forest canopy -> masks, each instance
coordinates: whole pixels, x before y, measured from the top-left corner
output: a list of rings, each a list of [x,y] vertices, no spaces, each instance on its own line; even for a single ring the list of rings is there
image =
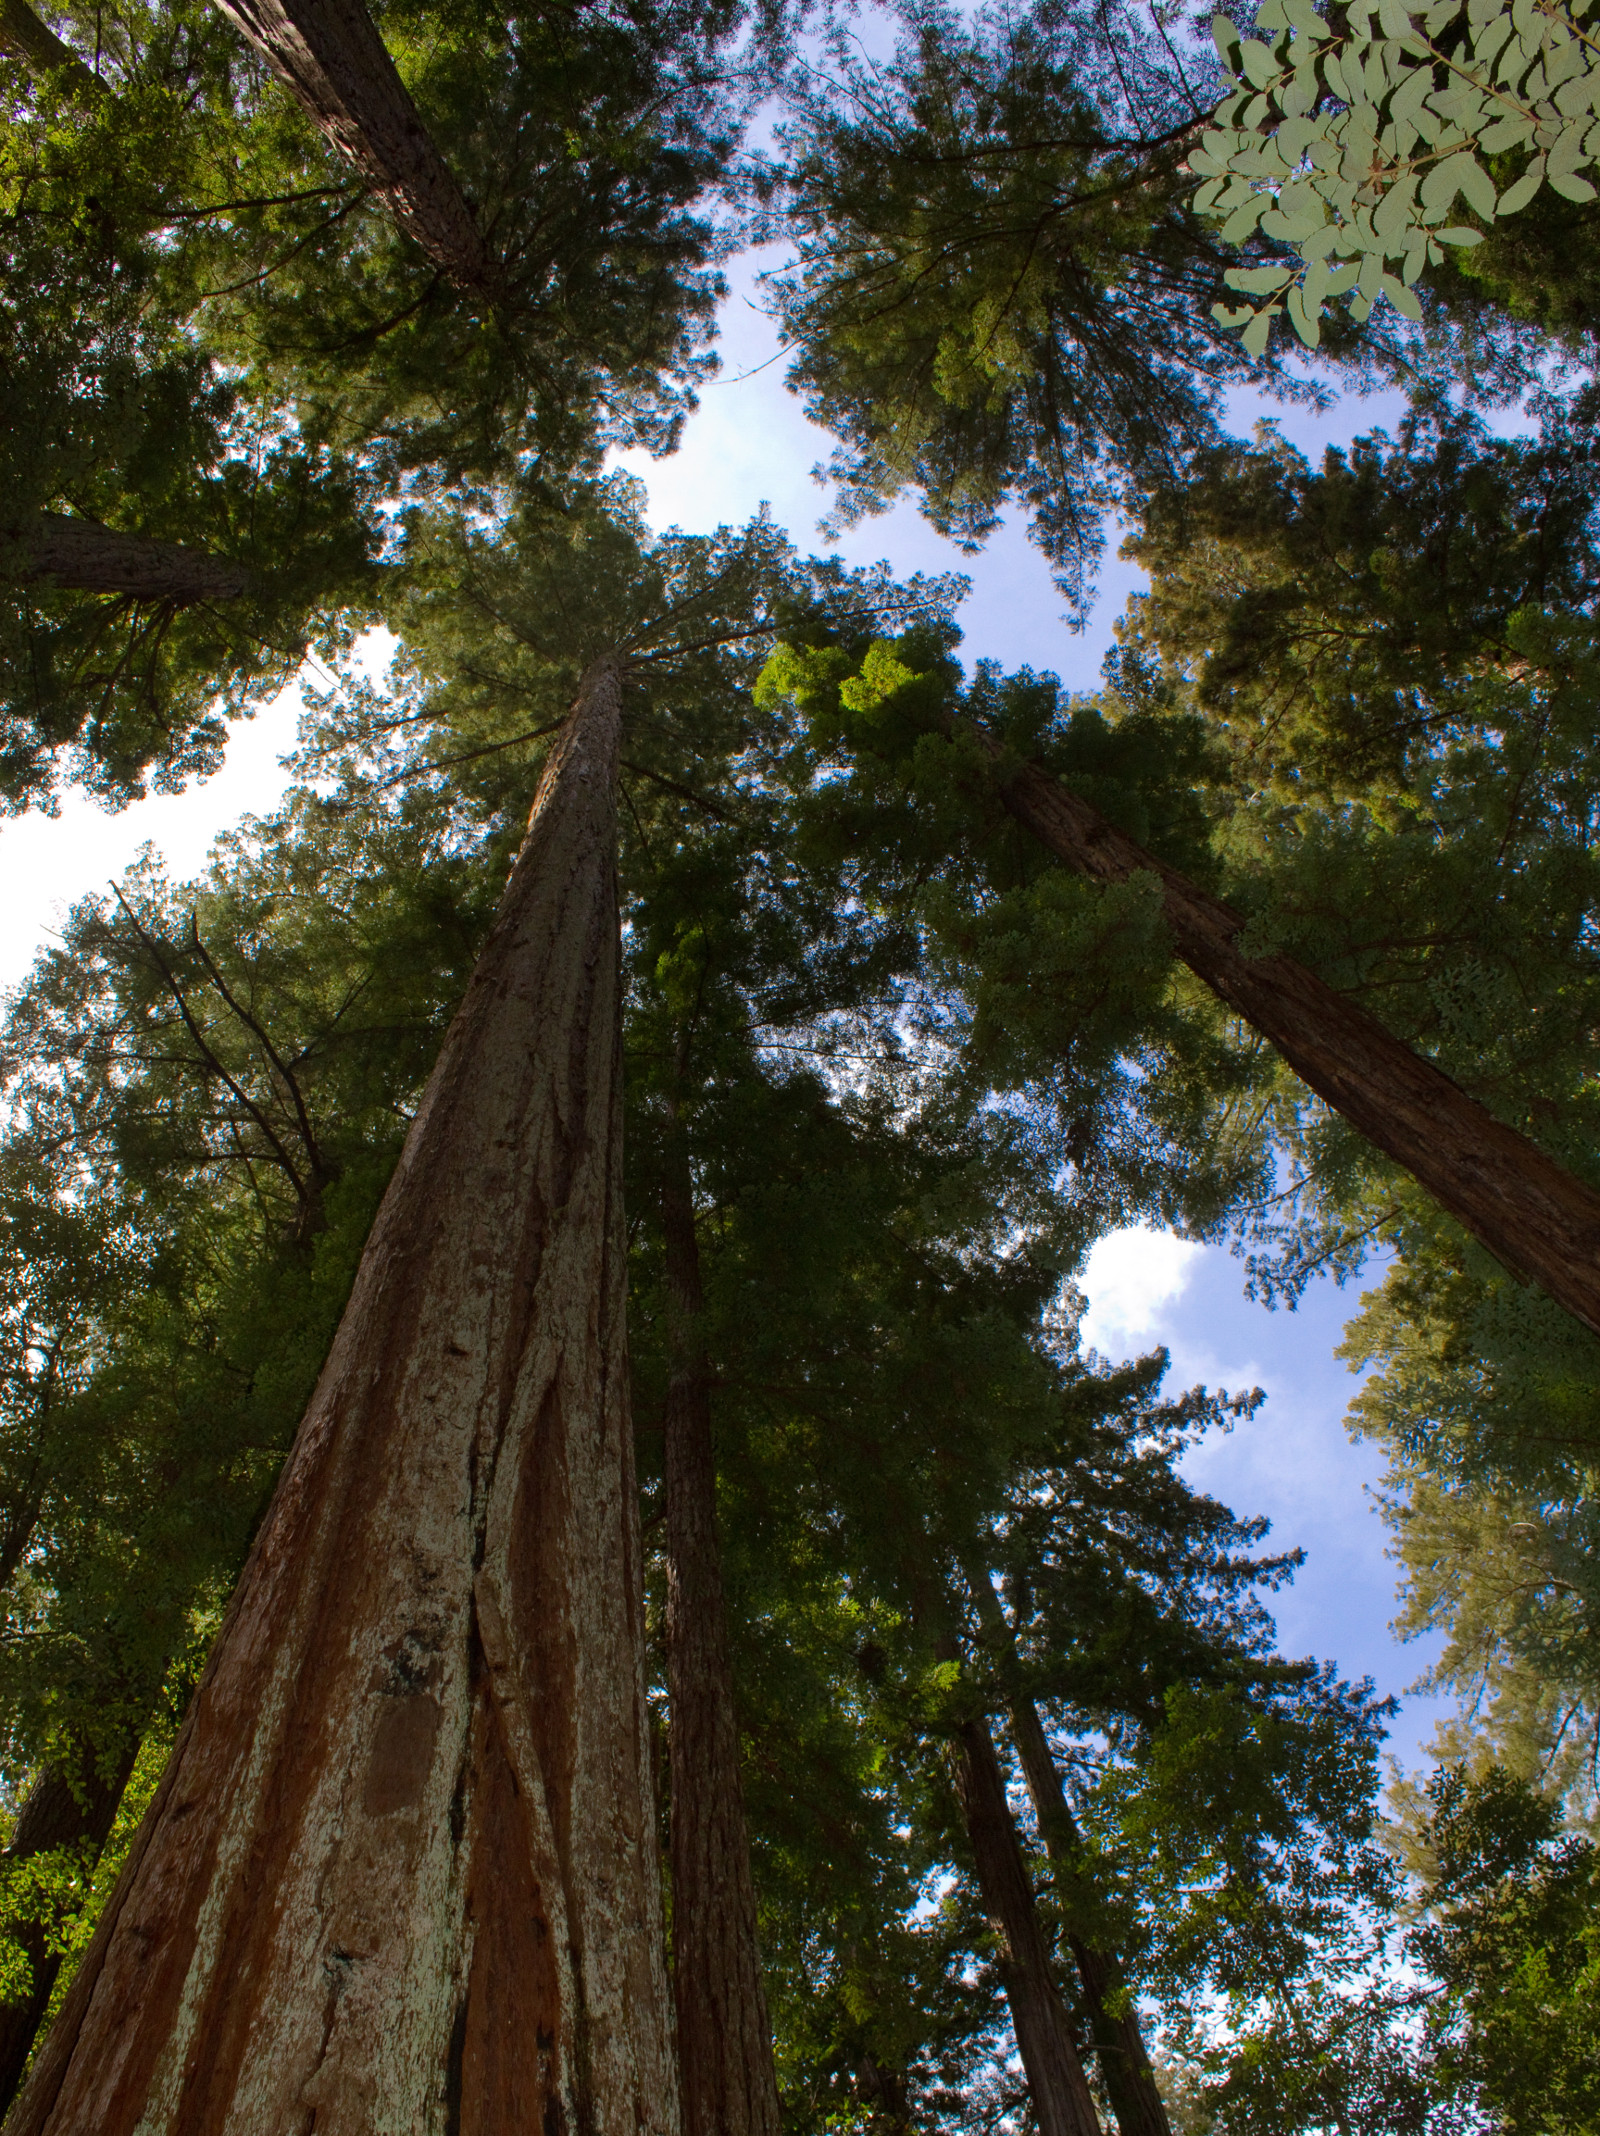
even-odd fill
[[[6,2134],[680,2136],[1577,2136],[1600,2129],[1600,1201],[1596,827],[1595,30],[1567,0],[1338,8],[1276,0],[1214,25],[1141,0],[841,9],[573,0],[490,14],[474,0],[4,0],[0,8],[0,799],[7,814],[183,792],[219,767],[232,723],[297,681],[306,707],[285,793],[181,881],[152,852],[76,908],[0,1008],[0,2103]],[[1385,1762],[1397,1702],[1278,1635],[1301,1553],[1198,1485],[1197,1449],[1261,1409],[1259,1388],[1181,1385],[1164,1350],[1115,1361],[1084,1333],[1087,1257],[1131,1225],[1231,1249],[1241,1287],[1288,1310],[1318,1281],[1350,1282],[1351,1430],[1379,1449],[1401,1632],[1437,1634],[1446,1715],[1419,1771]],[[1143,572],[1095,688],[962,649],[962,581],[813,555],[772,519],[662,530],[619,452],[673,453],[712,379],[729,264],[755,248],[791,391],[827,433],[834,531],[908,500],[969,555],[1018,514],[1077,623],[1109,540]],[[1233,436],[1240,397],[1313,415],[1376,385],[1399,416],[1313,458],[1270,419]]]

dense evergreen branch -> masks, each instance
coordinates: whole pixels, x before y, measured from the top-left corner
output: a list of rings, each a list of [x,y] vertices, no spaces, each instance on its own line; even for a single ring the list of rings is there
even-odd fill
[[[139,1745],[135,1736],[122,1745],[108,1772],[93,1747],[80,1741],[66,1759],[43,1767],[24,1800],[11,1838],[0,1857],[0,1876],[57,1849],[75,1849],[90,1869],[103,1852],[134,1765]],[[0,2114],[5,2112],[20,2085],[63,1961],[58,1942],[62,1921],[44,1899],[36,1915],[7,1925],[28,1959],[30,1975],[28,1990],[0,2005]]]
[[[1538,1284],[1593,1332],[1600,1333],[1600,1195],[1465,1093],[1444,1071],[1397,1039],[1372,1016],[1289,956],[1248,957],[1237,945],[1244,917],[1148,852],[1035,763],[1002,770],[1003,803],[1058,859],[1099,882],[1122,882],[1138,872],[1154,873],[1162,884],[1164,911],[1177,953],[1226,1005],[1267,1036],[1310,1089],[1417,1179],[1442,1206],[1511,1270]],[[1005,755],[999,743],[984,736],[983,745],[997,761]]]

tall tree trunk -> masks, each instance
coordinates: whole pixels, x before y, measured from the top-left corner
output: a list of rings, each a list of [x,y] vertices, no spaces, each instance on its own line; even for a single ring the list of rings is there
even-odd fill
[[[242,566],[194,548],[114,531],[93,520],[40,513],[0,531],[0,574],[29,581],[45,579],[75,590],[126,596],[141,601],[183,605],[203,600],[224,600],[239,597],[249,588],[250,575]]]
[[[471,206],[422,121],[362,0],[218,0],[219,7],[275,70],[326,140],[382,194],[391,212],[448,279],[466,288],[478,287],[488,280],[488,255]]]
[[[64,73],[80,97],[95,98],[104,93],[103,84],[81,58],[45,24],[25,0],[0,0],[0,50],[18,57],[35,73]]]
[[[1170,2122],[1156,2082],[1136,2011],[1130,2003],[1119,2016],[1107,2004],[1122,2000],[1127,1978],[1116,1955],[1077,1932],[1066,1907],[1067,1939],[1079,1977],[1103,2081],[1122,2136],[1172,2136]],[[1012,1732],[1040,1832],[1051,1861],[1064,1883],[1076,1872],[1081,1853],[1081,1835],[1071,1812],[1035,1701],[1018,1693],[1007,1700]],[[964,1568],[985,1638],[1002,1647],[1008,1660],[1014,1653],[1013,1634],[986,1566],[974,1559]]]
[[[999,1967],[1042,2136],[1099,2136],[1099,2123],[1056,1983],[1028,1869],[1011,1813],[993,1738],[985,1719],[964,1722],[957,1735],[957,1786],[986,1910],[1000,1942]]]
[[[613,848],[621,676],[609,659],[591,668],[545,772],[504,902],[436,1065],[362,1258],[349,1305],[162,1783],[91,1947],[7,2127],[10,2136],[278,2136],[315,2129],[317,2136],[675,2136],[677,2116],[643,1690],[639,1549],[628,1402],[620,1147],[619,944]]]
[[[1122,2136],[1172,2136],[1171,2125],[1155,2079],[1136,2011],[1130,2003],[1117,2015],[1107,2005],[1123,2000],[1127,1979],[1116,1955],[1082,1936],[1068,1923],[1067,1936],[1082,1986],[1101,2073]],[[1066,1879],[1076,1869],[1081,1853],[1081,1835],[1070,1811],[1035,1703],[1018,1695],[1009,1704],[1014,1739],[1039,1826],[1053,1865]]]
[[[713,1429],[701,1325],[703,1294],[687,1152],[676,1119],[669,1126],[662,1204],[672,1361],[665,1411],[665,1504],[668,1565],[667,1652],[670,1706],[671,1841],[673,1956],[685,2136],[779,2136],[781,2121],[770,2025],[761,1976],[754,1891],[745,1821],[717,1525]]]
[[[1162,882],[1166,918],[1179,956],[1228,1006],[1268,1037],[1306,1084],[1412,1175],[1507,1267],[1537,1284],[1590,1329],[1600,1334],[1600,1196],[1464,1092],[1442,1070],[1395,1038],[1377,1020],[1288,956],[1246,957],[1236,945],[1243,917],[1147,852],[1039,766],[1026,764],[1005,774],[1001,795],[1008,810],[1060,860],[1097,880],[1114,883],[1147,869]],[[982,737],[992,757],[1004,755],[998,742]]]
[[[0,1857],[0,1873],[61,1847],[79,1849],[87,1867],[96,1865],[108,1839],[138,1751],[137,1737],[123,1747],[108,1774],[94,1745],[78,1743],[72,1761],[43,1768],[24,1801],[10,1840]],[[62,1926],[58,1910],[12,1927],[30,1963],[30,1984],[26,1995],[0,2005],[0,2115],[9,2106],[22,2080],[33,2043],[60,1971],[61,1955],[50,1947]]]

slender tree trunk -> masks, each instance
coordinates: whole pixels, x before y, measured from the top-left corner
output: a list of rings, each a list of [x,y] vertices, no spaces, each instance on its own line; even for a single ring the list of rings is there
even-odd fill
[[[449,280],[470,289],[488,279],[488,256],[471,206],[422,121],[362,0],[217,0],[222,11],[271,65],[327,141],[383,195],[391,212]]]
[[[1127,1980],[1117,1956],[1087,1940],[1068,1925],[1068,1940],[1082,1986],[1102,2077],[1122,2136],[1172,2136],[1171,2125],[1155,2079],[1136,2011],[1130,2002],[1122,2014],[1112,2014],[1107,2003],[1121,1999]],[[1077,1867],[1082,1838],[1072,1817],[1035,1703],[1021,1695],[1009,1703],[1013,1735],[1039,1827],[1054,1867],[1066,1878]]]
[[[609,660],[591,667],[545,773],[504,902],[435,1068],[362,1258],[349,1305],[206,1672],[122,1879],[7,2128],[9,2136],[375,2136],[676,2136],[677,2114],[643,1690],[639,1550],[628,1406],[620,1147],[619,946],[613,848],[621,676]]]
[[[857,2096],[868,2103],[881,2126],[891,2132],[891,2136],[910,2136],[914,2128],[904,2072],[879,2063],[865,2046],[857,2049],[853,2057]]]
[[[1126,1988],[1126,1977],[1116,1955],[1088,1941],[1073,1928],[1068,1918],[1067,1937],[1081,1985],[1104,2084],[1122,2136],[1172,2136],[1170,2123],[1156,2082],[1137,2015],[1131,2003],[1121,2015],[1113,2015],[1107,2006]],[[1019,1694],[1008,1699],[1012,1733],[1040,1832],[1053,1866],[1065,1883],[1077,1869],[1082,1838],[1072,1815],[1035,1701]],[[1012,1631],[986,1565],[969,1560],[965,1572],[985,1637],[1003,1646],[1008,1658],[1014,1651]]]
[[[108,1776],[93,1745],[79,1745],[74,1770],[61,1763],[44,1767],[23,1802],[12,1837],[0,1857],[0,1873],[60,1847],[79,1848],[88,1868],[97,1863],[109,1837],[138,1752],[136,1738],[124,1747]],[[62,1926],[58,1911],[12,1927],[30,1963],[30,1986],[25,1996],[0,2005],[0,2114],[8,2107],[19,2086],[60,1969],[61,1957],[50,1945]]]
[[[250,575],[242,566],[190,547],[118,532],[92,520],[52,514],[36,514],[0,534],[0,572],[27,581],[46,579],[75,590],[126,596],[141,601],[183,604],[237,598],[249,588]]]
[[[675,1120],[669,1130],[662,1206],[672,1358],[665,1413],[666,1524],[668,1563],[667,1650],[670,1703],[671,1840],[673,1955],[685,2136],[779,2136],[781,2122],[771,2032],[761,1976],[755,1900],[744,1814],[716,1514],[714,1445],[706,1365],[700,1329],[703,1297],[688,1158]]]
[[[957,1738],[957,1784],[985,1907],[1000,1943],[1000,1969],[1042,2136],[1099,2136],[1099,2123],[1055,1980],[1027,1866],[1007,1800],[1004,1781],[989,1726],[982,1718],[963,1723]]]
[[[1537,1284],[1590,1329],[1600,1334],[1600,1196],[1464,1092],[1441,1069],[1406,1046],[1367,1013],[1288,956],[1246,957],[1236,945],[1243,917],[1139,846],[1036,764],[1006,774],[1001,794],[1007,809],[1063,862],[1096,879],[1111,883],[1148,869],[1162,882],[1166,916],[1178,955],[1227,1005],[1265,1035],[1312,1090],[1415,1178],[1507,1267]],[[982,738],[991,755],[1002,756],[1000,744]]]
[[[65,72],[78,94],[92,98],[103,94],[103,84],[79,56],[44,23],[25,0],[0,0],[0,50],[17,56],[35,73]]]

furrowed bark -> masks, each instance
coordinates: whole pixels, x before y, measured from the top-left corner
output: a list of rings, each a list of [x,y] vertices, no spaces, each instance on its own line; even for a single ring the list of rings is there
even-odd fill
[[[79,1849],[91,1869],[106,1845],[137,1754],[138,1742],[127,1743],[108,1774],[93,1746],[80,1744],[74,1763],[46,1766],[26,1795],[11,1838],[0,1857],[0,1873],[62,1847]],[[61,1954],[50,1947],[62,1924],[55,1913],[13,1925],[11,1932],[28,1956],[31,1977],[27,1995],[0,2005],[0,2114],[9,2105],[20,2084],[61,1966]]]
[[[218,0],[218,6],[274,69],[323,136],[384,198],[390,211],[449,280],[466,288],[481,286],[488,278],[488,255],[470,204],[422,121],[362,0]]]
[[[1403,1044],[1370,1015],[1288,956],[1245,957],[1236,944],[1242,916],[1151,855],[1038,765],[1005,773],[1001,792],[1006,808],[1061,861],[1098,881],[1119,882],[1144,869],[1162,882],[1165,913],[1177,953],[1224,1003],[1265,1035],[1312,1090],[1415,1178],[1510,1270],[1536,1283],[1591,1330],[1600,1335],[1600,1196],[1459,1088],[1441,1069]],[[985,747],[997,758],[1001,747],[984,736]]]
[[[114,531],[93,520],[39,513],[5,531],[0,566],[6,575],[29,581],[45,579],[74,590],[120,595],[141,601],[183,605],[204,600],[226,600],[240,597],[250,586],[250,574],[240,565],[194,548]]]
[[[609,660],[590,669],[545,773],[503,905],[441,1053],[363,1255],[348,1308],[163,1781],[97,1934],[9,2122],[7,2136],[374,2136],[676,2136],[677,2118],[642,1676],[642,1609],[624,1325],[618,927],[613,851],[621,678]]]
[[[0,0],[0,51],[16,55],[36,74],[63,73],[78,93],[91,99],[104,93],[104,85],[73,49],[57,36],[24,0]]]
[[[981,1718],[963,1723],[956,1738],[956,1780],[984,1903],[1000,1944],[999,1967],[1042,2136],[1099,2136],[1099,2123],[1051,1966],[1050,1957],[1025,1860],[1006,1797],[1004,1782],[989,1725]]]
[[[771,2032],[761,1975],[754,1890],[744,1812],[717,1523],[714,1447],[707,1369],[700,1331],[703,1295],[687,1153],[674,1123],[661,1195],[672,1358],[665,1413],[665,1506],[668,1566],[667,1651],[670,1708],[671,1840],[673,1959],[685,2136],[779,2136],[781,2122]]]
[[[1131,2001],[1122,2015],[1114,2015],[1107,2004],[1121,2000],[1127,1979],[1116,1954],[1093,1943],[1075,1930],[1068,1918],[1067,1939],[1079,1977],[1102,2078],[1122,2136],[1172,2136],[1170,2122],[1156,2082],[1137,2015]],[[1074,1872],[1081,1853],[1081,1836],[1070,1809],[1035,1701],[1020,1694],[1007,1700],[1013,1738],[1040,1832],[1052,1864],[1065,1881]],[[986,1640],[1001,1646],[1009,1658],[1014,1650],[1011,1629],[987,1568],[969,1561],[965,1572]]]

